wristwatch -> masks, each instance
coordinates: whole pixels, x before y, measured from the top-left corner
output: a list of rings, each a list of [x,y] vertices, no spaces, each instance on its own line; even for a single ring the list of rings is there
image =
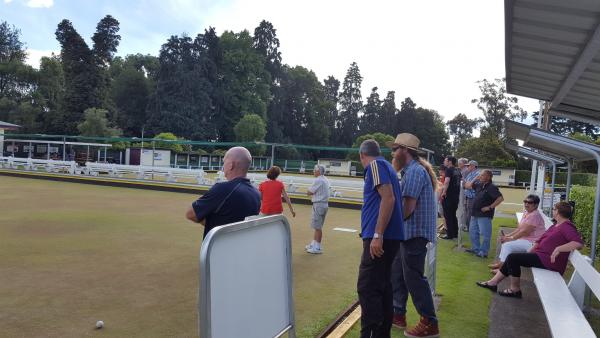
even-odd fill
[[[373,238],[376,239],[382,239],[383,236],[382,235],[378,233],[374,233]]]

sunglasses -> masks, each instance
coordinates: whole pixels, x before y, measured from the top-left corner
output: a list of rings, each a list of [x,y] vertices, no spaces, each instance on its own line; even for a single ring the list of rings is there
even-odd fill
[[[523,203],[528,204],[534,204],[534,202],[532,201],[527,200],[523,200]]]
[[[391,148],[392,152],[394,152],[398,150],[399,149],[404,148],[400,146],[396,146]]]

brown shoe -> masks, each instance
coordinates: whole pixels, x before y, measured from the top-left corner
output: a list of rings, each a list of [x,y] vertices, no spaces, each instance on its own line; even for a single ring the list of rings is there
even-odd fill
[[[404,333],[406,337],[415,338],[430,338],[439,337],[439,331],[438,324],[430,322],[430,321],[422,316],[420,321],[415,327],[405,331]]]
[[[406,317],[405,315],[395,314],[394,313],[392,325],[397,328],[401,329],[405,329],[407,325],[406,322]]]

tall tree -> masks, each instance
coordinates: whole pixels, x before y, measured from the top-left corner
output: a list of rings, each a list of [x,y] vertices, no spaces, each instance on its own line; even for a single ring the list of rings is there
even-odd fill
[[[204,69],[207,51],[202,42],[203,36],[199,35],[195,40],[184,34],[183,37],[171,36],[161,48],[159,59],[160,67],[157,75],[156,92],[149,104],[150,116],[148,123],[152,132],[156,134],[164,130],[168,130],[185,138],[194,139],[214,139],[214,129],[211,124],[211,97],[212,89],[211,84],[204,75]]]
[[[141,129],[147,119],[146,109],[153,89],[153,81],[147,77],[143,71],[135,68],[135,66],[129,63],[125,63],[119,73],[113,80],[111,91],[111,99],[114,103],[117,111],[117,121],[126,136],[137,136],[141,134]]]
[[[56,37],[61,46],[61,57],[65,81],[65,90],[61,106],[64,111],[63,132],[72,134],[76,132],[78,123],[82,120],[84,110],[93,107],[101,107],[102,102],[97,94],[99,75],[97,68],[94,61],[94,55],[84,40],[77,32],[74,28],[71,22],[65,19],[59,23],[56,33]]]
[[[121,37],[121,36],[117,34],[119,30],[119,22],[109,14],[102,19],[100,21],[97,25],[96,31],[92,38],[93,42],[94,42],[93,51],[97,64],[101,67],[106,68],[110,65],[117,50]]]
[[[117,117],[115,107],[110,95],[111,79],[108,69],[117,50],[121,37],[118,33],[119,29],[119,23],[112,15],[107,15],[97,24],[96,31],[92,38],[94,43],[92,51],[97,69],[98,73],[98,84],[96,89],[98,98],[101,102],[101,106],[109,110],[109,116],[111,121],[116,121]]]
[[[527,115],[526,111],[519,107],[517,97],[512,96],[507,94],[505,84],[505,79],[495,79],[491,81],[484,79],[478,82],[481,93],[481,98],[471,100],[483,114],[486,125],[483,128],[488,129],[497,137],[501,139],[506,139],[504,123],[505,119],[516,119],[523,120]]]
[[[353,62],[347,72],[343,84],[343,89],[339,97],[340,107],[340,138],[338,141],[340,145],[351,145],[358,132],[359,118],[359,114],[362,110],[362,98],[361,91],[362,77],[358,65],[354,62]]]
[[[312,144],[327,144],[329,140],[329,131],[325,124],[326,116],[326,110],[324,90],[315,73],[301,66],[297,66],[292,68],[284,67],[285,75],[280,86],[285,94],[281,103],[281,110],[286,112],[285,118],[282,124],[282,130],[287,141],[295,143]]]
[[[378,119],[376,123],[376,128],[378,131],[392,135],[395,135],[399,132],[395,125],[396,117],[398,114],[398,110],[396,106],[395,99],[395,91],[388,91],[386,96],[383,101],[380,114]]]
[[[271,99],[270,88],[271,79],[264,66],[264,57],[253,48],[253,39],[247,30],[237,33],[227,31],[223,33],[220,39],[223,55],[223,60],[220,74],[223,82],[222,101],[223,107],[217,125],[220,140],[231,140],[235,138],[233,127],[245,113],[254,113],[266,120],[266,108]]]
[[[280,42],[276,34],[276,30],[270,22],[263,20],[254,31],[253,44],[258,53],[264,57],[265,63],[265,69],[270,73],[272,81],[277,82],[281,71],[282,62],[281,54],[279,50]]]
[[[367,103],[364,107],[364,112],[361,117],[360,128],[361,133],[372,133],[378,131],[379,126],[378,123],[381,119],[382,105],[381,107],[382,102],[379,95],[377,87],[373,87],[370,95],[367,99]]]
[[[326,109],[325,116],[325,123],[328,128],[330,132],[330,144],[336,144],[340,137],[339,134],[339,128],[341,128],[341,122],[339,118],[339,114],[338,107],[339,97],[340,81],[332,76],[327,77],[323,83]]]
[[[393,124],[389,124],[396,130],[389,133],[393,135],[396,133],[406,132],[415,134],[418,127],[417,122],[417,105],[409,96],[401,102],[399,111]]]
[[[36,94],[38,79],[38,72],[30,66],[25,63],[26,55],[24,43],[20,39],[20,30],[13,26],[12,27],[6,22],[0,22],[0,119],[21,125],[21,131],[28,132],[35,132],[39,127],[41,109],[40,104],[40,96]]]
[[[469,119],[464,113],[458,114],[452,119],[447,122],[449,133],[453,136],[453,140],[452,145],[453,151],[456,151],[462,142],[472,137],[473,130],[477,128],[481,122],[484,122],[480,119]]]
[[[38,94],[43,98],[42,108],[43,112],[41,127],[39,131],[50,134],[61,134],[64,130],[63,122],[65,119],[61,105],[65,91],[65,81],[63,69],[61,61],[59,57],[53,54],[51,57],[42,57],[40,61]]]
[[[13,26],[12,27],[5,21],[0,22],[0,99],[5,98],[13,100],[18,103],[24,98],[28,97],[35,88],[36,75],[34,69],[30,66],[25,64],[26,56],[25,45],[20,39],[21,33],[19,29]]]
[[[272,99],[267,107],[267,130],[268,132],[267,139],[274,142],[285,142],[286,138],[282,129],[286,118],[286,112],[282,110],[282,104],[285,94],[284,90],[281,86],[283,79],[286,75],[281,62],[280,42],[276,34],[276,30],[270,22],[263,20],[254,31],[253,44],[256,50],[264,59],[264,65],[265,69],[269,74],[271,79],[270,88]]]
[[[446,126],[441,115],[434,110],[418,107],[416,113],[416,119],[415,123],[416,127],[413,133],[421,140],[421,146],[430,149],[435,150],[437,158],[441,158],[441,156],[449,154],[450,152],[449,136],[446,130]]]

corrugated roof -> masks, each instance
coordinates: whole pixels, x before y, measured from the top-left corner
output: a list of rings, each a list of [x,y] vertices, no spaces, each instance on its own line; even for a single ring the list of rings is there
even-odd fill
[[[510,93],[551,102],[551,110],[559,112],[564,116],[582,120],[591,119],[598,124],[600,119],[600,0],[505,0],[505,53],[507,90]]]
[[[592,153],[600,154],[600,146],[566,137],[547,131],[516,122],[507,120],[506,122],[506,131],[508,136],[523,141],[524,146],[548,153],[572,159],[576,161],[582,161],[595,160],[596,156]]]

